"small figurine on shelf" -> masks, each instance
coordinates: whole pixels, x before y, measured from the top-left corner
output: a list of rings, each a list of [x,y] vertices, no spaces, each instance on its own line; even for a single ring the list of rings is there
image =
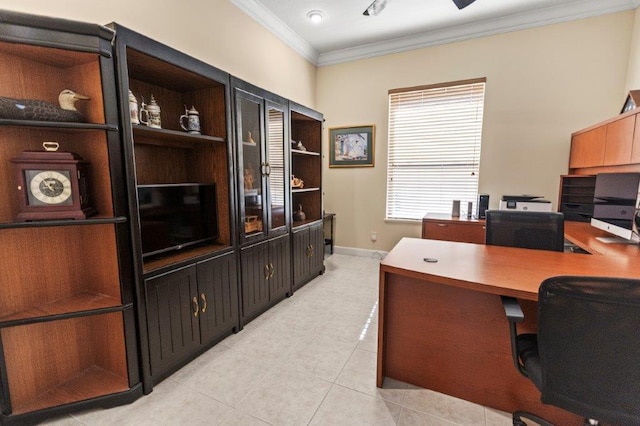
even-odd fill
[[[300,140],[297,144],[297,149],[301,151],[307,151],[306,147],[303,145],[301,141]]]
[[[161,121],[161,110],[152,93],[149,104],[145,104],[143,99],[142,105],[140,110],[139,119],[141,123],[154,128],[162,128]]]
[[[244,169],[243,178],[244,176],[244,188],[245,190],[249,190],[253,189],[255,179],[254,170],[251,164],[250,163],[249,167]]]
[[[135,96],[131,90],[129,90],[128,93],[129,100],[130,118],[131,123],[136,125],[140,124],[139,117],[139,107],[137,98]]]
[[[247,140],[245,143],[253,145],[257,144],[256,143],[252,136],[252,132],[251,131],[247,131],[248,135]]]
[[[304,182],[302,179],[295,177],[296,176],[292,174],[291,177],[291,184],[292,188],[297,188],[302,189],[304,186]]]
[[[185,114],[180,116],[179,123],[182,129],[186,131],[191,134],[201,134],[200,122],[199,113],[193,105],[191,109],[187,109],[185,104]],[[187,121],[186,127],[184,122],[185,118]]]
[[[70,122],[86,122],[86,118],[76,108],[74,103],[78,100],[86,100],[90,99],[89,97],[79,94],[69,89],[65,89],[59,93],[58,100],[59,106],[53,103],[41,100],[33,99],[17,99],[5,97],[0,97],[0,119],[7,119],[45,121]]]
[[[306,215],[303,211],[302,209],[302,205],[301,204],[298,206],[298,210],[294,211],[293,216],[293,220],[296,221],[303,221],[306,219]]]

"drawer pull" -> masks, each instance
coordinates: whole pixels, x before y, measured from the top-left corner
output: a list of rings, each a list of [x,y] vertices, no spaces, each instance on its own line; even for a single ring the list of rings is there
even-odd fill
[[[449,224],[439,223],[435,225],[439,226],[437,227],[447,227],[448,225]]]

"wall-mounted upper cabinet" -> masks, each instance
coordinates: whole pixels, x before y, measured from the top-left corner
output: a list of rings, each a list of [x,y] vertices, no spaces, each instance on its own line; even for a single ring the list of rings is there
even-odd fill
[[[639,124],[637,120],[638,109],[634,109],[598,124],[572,134],[569,167],[571,173],[583,172],[589,174],[605,171],[610,167],[627,166],[640,163],[640,133],[636,130]]]

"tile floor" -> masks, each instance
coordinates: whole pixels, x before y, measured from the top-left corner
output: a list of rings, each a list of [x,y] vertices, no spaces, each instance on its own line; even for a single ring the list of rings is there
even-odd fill
[[[335,254],[325,259],[326,273],[311,282],[282,302],[250,323],[239,333],[229,337],[155,387],[152,393],[129,405],[106,410],[94,410],[56,419],[47,423],[57,425],[358,425],[511,425],[510,415],[388,378],[383,389],[375,387],[377,336],[377,293],[379,260]]]

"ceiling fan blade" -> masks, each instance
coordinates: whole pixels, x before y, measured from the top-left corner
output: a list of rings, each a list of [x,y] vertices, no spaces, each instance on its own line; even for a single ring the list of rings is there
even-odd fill
[[[363,15],[368,16],[375,16],[379,14],[386,6],[389,0],[374,0],[371,4],[363,13]]]
[[[453,0],[454,4],[459,8],[457,9],[462,9],[468,6],[474,2],[476,0]]]

